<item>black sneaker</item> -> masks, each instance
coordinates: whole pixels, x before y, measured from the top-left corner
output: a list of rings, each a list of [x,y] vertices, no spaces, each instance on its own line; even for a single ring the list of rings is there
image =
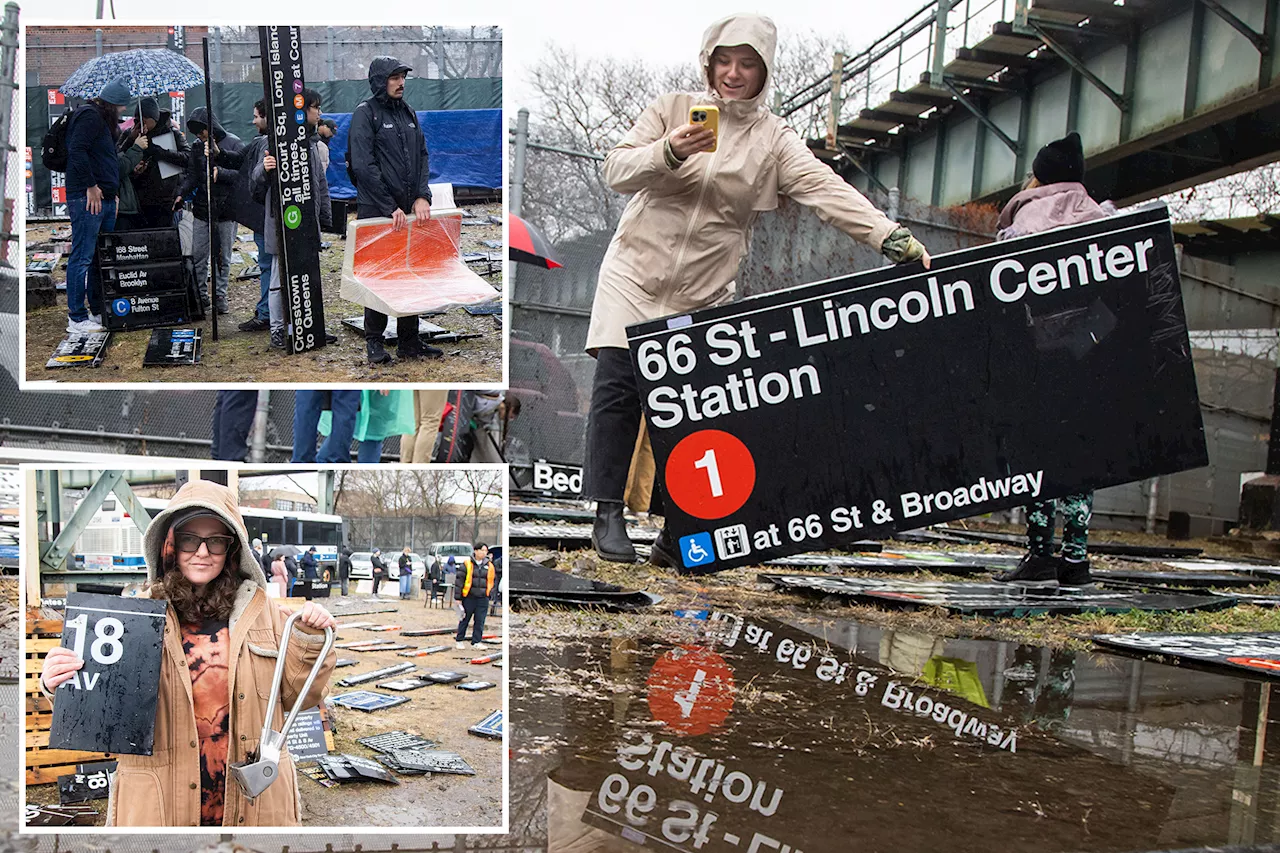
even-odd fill
[[[269,320],[262,320],[255,316],[249,320],[239,324],[238,329],[243,332],[254,332],[271,329]]]
[[[1070,587],[1090,586],[1094,583],[1090,570],[1090,563],[1088,559],[1080,560],[1072,560],[1060,557],[1057,561],[1058,565],[1057,578],[1059,586]]]
[[[275,330],[271,332],[270,339],[270,347],[274,349],[278,349],[282,350],[286,349],[285,335],[283,330]]]
[[[1049,587],[1058,585],[1058,560],[1053,557],[1046,557],[1028,553],[1021,560],[1015,569],[995,576],[993,580],[1003,583],[1010,583],[1033,587]]]

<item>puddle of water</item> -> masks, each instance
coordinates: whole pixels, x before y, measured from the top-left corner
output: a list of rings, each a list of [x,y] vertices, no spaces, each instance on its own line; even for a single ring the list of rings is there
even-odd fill
[[[936,636],[835,620],[791,624],[713,612],[694,643],[587,637],[560,647],[515,649],[511,697],[513,726],[511,840],[559,851],[635,850],[764,851],[882,850],[905,851],[1147,851],[1271,840],[1277,832],[1280,769],[1267,745],[1268,731],[1280,732],[1280,707],[1272,706],[1269,684],[1113,656]]]

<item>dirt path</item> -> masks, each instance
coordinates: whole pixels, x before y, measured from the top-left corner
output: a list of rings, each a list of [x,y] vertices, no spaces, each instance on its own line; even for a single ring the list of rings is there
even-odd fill
[[[46,370],[46,361],[65,336],[66,298],[62,291],[55,306],[27,311],[26,320],[26,374],[28,381],[123,382],[274,382],[287,383],[342,382],[502,382],[502,333],[492,316],[473,316],[458,307],[428,320],[452,332],[479,333],[481,337],[442,345],[444,357],[373,367],[367,364],[362,334],[341,324],[343,319],[363,316],[363,308],[339,297],[345,239],[326,233],[330,246],[321,253],[326,329],[338,338],[337,343],[310,353],[292,355],[270,348],[268,332],[239,332],[237,325],[251,317],[260,294],[258,277],[241,281],[237,277],[256,265],[246,251],[256,251],[253,241],[235,243],[243,262],[233,263],[229,288],[230,314],[219,316],[219,341],[213,342],[210,320],[194,325],[203,330],[203,357],[200,366],[143,369],[141,365],[151,330],[114,333],[101,367],[70,367]],[[462,252],[496,252],[482,241],[502,241],[502,226],[498,224],[463,225]],[[42,251],[36,246],[51,241],[55,230],[69,232],[69,225],[33,225],[26,230],[28,251]],[[467,205],[468,217],[502,216],[501,204]],[[501,293],[503,286],[500,264],[496,272],[482,276]],[[65,281],[65,253],[52,277],[56,285]],[[472,268],[483,274],[485,264],[472,264]],[[240,236],[252,236],[247,228],[239,227]]]

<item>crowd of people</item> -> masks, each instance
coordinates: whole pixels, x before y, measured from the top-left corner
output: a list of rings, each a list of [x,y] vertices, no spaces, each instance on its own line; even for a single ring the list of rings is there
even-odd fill
[[[451,555],[433,556],[419,581],[419,588],[429,602],[444,598],[446,590],[451,589],[464,614],[479,624],[473,641],[479,643],[484,621],[489,609],[498,605],[501,599],[502,566],[500,558],[491,554],[487,545],[476,543],[471,560],[459,560]],[[250,552],[261,567],[266,578],[279,585],[283,594],[293,596],[297,582],[311,580],[338,581],[341,595],[348,596],[350,589],[353,550],[348,543],[339,547],[333,575],[323,573],[315,545],[295,558],[293,547],[267,549],[259,538],[253,538]],[[410,546],[404,546],[394,561],[384,556],[381,549],[375,547],[370,554],[372,596],[377,597],[382,584],[391,581],[397,582],[400,601],[413,598],[414,555]],[[457,642],[462,643],[464,631],[460,624]],[[482,609],[479,598],[486,600]],[[467,599],[477,599],[468,606]]]
[[[284,350],[289,325],[277,259],[282,250],[275,171],[278,161],[269,144],[269,112],[264,99],[254,104],[251,119],[257,135],[247,142],[227,131],[203,106],[192,111],[182,131],[152,97],[133,98],[126,77],[107,82],[100,94],[74,110],[66,127],[68,208],[72,225],[72,248],[67,270],[68,334],[102,332],[103,296],[94,254],[100,232],[177,227],[183,235],[184,253],[192,259],[197,290],[205,310],[224,315],[231,311],[228,291],[232,253],[239,225],[252,231],[258,258],[260,294],[252,315],[237,325],[241,332],[269,332],[271,347]],[[353,107],[348,143],[350,176],[357,189],[357,218],[390,217],[396,230],[430,218],[429,162],[425,137],[413,108],[404,101],[405,80],[412,68],[390,56],[373,58],[368,74],[371,95]],[[328,146],[339,128],[333,120],[323,118],[321,93],[308,88],[302,90],[310,156],[309,189],[314,200],[316,247],[322,230],[332,230],[332,209],[326,175],[330,160]],[[397,318],[397,355],[402,360],[444,355],[441,350],[425,345],[419,335],[416,315]],[[366,308],[364,317],[367,359],[371,365],[392,362],[383,340],[388,315]]]

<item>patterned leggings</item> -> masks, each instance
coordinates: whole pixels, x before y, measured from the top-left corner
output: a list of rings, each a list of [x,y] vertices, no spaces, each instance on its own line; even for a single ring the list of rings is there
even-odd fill
[[[1087,558],[1087,543],[1094,493],[1090,491],[1066,496],[1055,500],[1036,501],[1026,506],[1028,540],[1031,553],[1038,556],[1051,557],[1054,551],[1055,505],[1060,508],[1063,515],[1063,539],[1062,554],[1064,558],[1072,560],[1083,560]]]

